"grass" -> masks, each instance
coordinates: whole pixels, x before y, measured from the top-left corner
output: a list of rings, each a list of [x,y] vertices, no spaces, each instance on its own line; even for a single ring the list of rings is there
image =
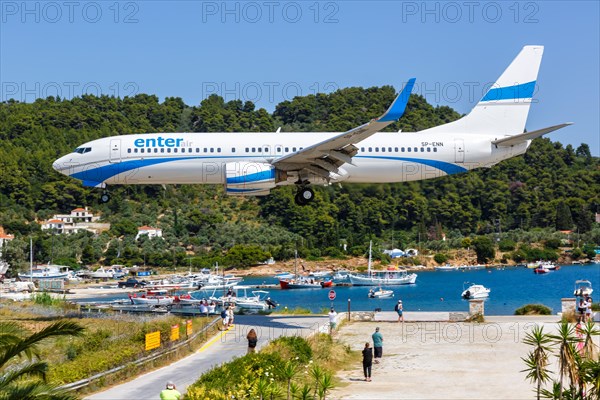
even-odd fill
[[[289,309],[286,305],[286,307],[281,308],[271,314],[276,315],[307,315],[312,314],[311,310],[307,308],[301,307],[296,307],[292,309]]]
[[[122,314],[78,314],[70,318],[64,318],[66,312],[55,309],[61,303],[42,294],[38,294],[33,301],[20,304],[4,304],[0,309],[0,319],[7,321],[15,321],[27,331],[36,332],[60,318],[72,320],[85,327],[84,335],[78,338],[66,337],[49,341],[40,346],[40,357],[50,364],[47,375],[49,383],[60,385],[73,382],[130,362],[149,354],[145,349],[145,334],[157,330],[161,332],[161,350],[170,344],[171,326],[179,324],[180,340],[186,340],[185,319],[173,316],[157,316]],[[166,360],[161,359],[155,364],[126,369],[125,376],[106,377],[94,383],[93,389],[97,389],[133,375],[155,367]],[[202,335],[190,346],[183,346],[183,350],[168,357],[169,362],[188,354],[203,343],[212,333],[208,331],[207,335]],[[213,319],[204,318],[191,318],[194,333],[198,331]]]

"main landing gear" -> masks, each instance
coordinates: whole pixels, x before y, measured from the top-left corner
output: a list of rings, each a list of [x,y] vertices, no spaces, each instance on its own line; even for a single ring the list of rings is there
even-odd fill
[[[104,190],[101,196],[100,195],[100,200],[102,203],[106,203],[110,201],[110,196],[107,190]]]
[[[304,206],[310,203],[310,202],[314,200],[314,191],[309,187],[299,187],[298,191],[295,196],[295,203],[300,206]]]

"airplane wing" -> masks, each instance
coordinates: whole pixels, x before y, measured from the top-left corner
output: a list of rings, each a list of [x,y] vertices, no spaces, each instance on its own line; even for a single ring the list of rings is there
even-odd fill
[[[358,149],[355,145],[363,140],[380,131],[400,118],[404,112],[415,82],[415,78],[411,78],[407,83],[402,91],[383,115],[367,123],[336,136],[275,160],[272,164],[282,171],[299,171],[304,170],[328,179],[330,176],[330,172],[337,173],[339,167],[345,163],[352,164],[352,157],[357,154]]]
[[[499,139],[493,140],[492,143],[493,145],[505,147],[511,146],[533,139],[540,137],[546,134],[562,128],[573,124],[572,122],[568,122],[534,131],[522,133],[517,135],[509,136]]]

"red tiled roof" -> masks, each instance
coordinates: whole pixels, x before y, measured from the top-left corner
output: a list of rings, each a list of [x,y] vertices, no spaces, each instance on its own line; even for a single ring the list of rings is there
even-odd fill
[[[142,226],[138,228],[139,231],[144,230],[161,230],[158,228],[156,228],[148,226]]]
[[[45,223],[61,223],[64,221],[56,219],[51,219],[53,220],[49,220]]]
[[[83,208],[77,208],[73,210],[72,211],[72,212],[76,212],[87,211]]]

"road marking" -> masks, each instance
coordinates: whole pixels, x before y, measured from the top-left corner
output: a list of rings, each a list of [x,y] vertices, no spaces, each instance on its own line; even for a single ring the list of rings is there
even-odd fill
[[[201,353],[209,347],[213,345],[216,341],[222,339],[223,335],[227,333],[230,329],[231,331],[232,326],[228,326],[228,328],[224,331],[220,331],[220,335],[217,335],[203,345],[197,352],[197,353]]]

